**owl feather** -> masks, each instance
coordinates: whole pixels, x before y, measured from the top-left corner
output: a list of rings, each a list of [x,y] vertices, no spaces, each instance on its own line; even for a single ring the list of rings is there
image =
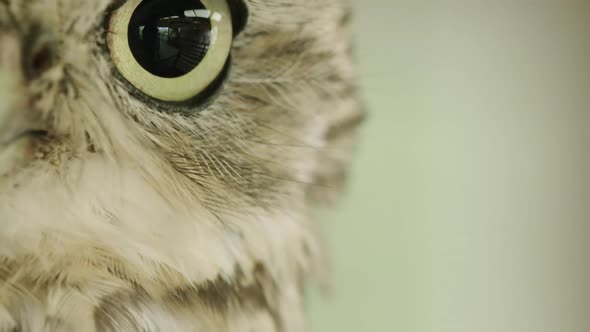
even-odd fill
[[[241,10],[249,11],[244,30],[234,38],[229,69],[218,92],[204,105],[165,103],[141,96],[118,72],[107,46],[108,19],[116,3],[106,0],[0,0],[0,221],[0,331],[42,332],[73,331],[140,331],[299,332],[306,330],[302,295],[305,281],[322,268],[322,252],[311,217],[316,206],[332,201],[343,185],[358,126],[363,115],[351,53],[349,5],[340,0],[247,0]]]

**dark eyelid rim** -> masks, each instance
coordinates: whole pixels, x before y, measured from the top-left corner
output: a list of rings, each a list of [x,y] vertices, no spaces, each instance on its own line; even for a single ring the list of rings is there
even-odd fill
[[[167,113],[184,115],[192,117],[197,116],[204,110],[208,108],[223,91],[223,86],[229,74],[231,67],[231,56],[230,54],[223,69],[211,84],[205,89],[195,96],[185,101],[173,102],[160,100],[147,95],[127,81],[113,65],[113,74],[126,88],[133,97],[141,101],[145,104],[154,108],[161,112]]]
[[[233,31],[234,37],[244,30],[247,24],[248,19],[249,15],[249,10],[244,0],[227,0],[229,5],[232,17]]]

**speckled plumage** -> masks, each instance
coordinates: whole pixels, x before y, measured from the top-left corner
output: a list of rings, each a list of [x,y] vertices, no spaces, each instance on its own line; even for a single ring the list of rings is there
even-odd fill
[[[246,0],[249,16],[245,30],[234,39],[231,68],[221,90],[204,105],[175,105],[155,102],[142,97],[117,75],[105,42],[110,0],[0,0],[0,126],[6,133],[22,128],[36,132],[10,145],[0,140],[0,331],[156,331],[299,332],[305,330],[302,302],[302,283],[321,263],[321,253],[310,216],[314,205],[333,198],[343,182],[356,127],[362,117],[350,52],[349,7],[341,0]]]

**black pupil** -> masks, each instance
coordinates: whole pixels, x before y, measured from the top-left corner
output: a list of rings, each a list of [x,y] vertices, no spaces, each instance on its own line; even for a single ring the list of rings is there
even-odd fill
[[[129,45],[133,55],[141,66],[151,73],[159,77],[172,78],[183,76],[198,66],[205,56],[211,43],[211,27],[210,18],[211,12],[198,0],[144,0],[135,10],[130,21],[128,34],[129,38]]]

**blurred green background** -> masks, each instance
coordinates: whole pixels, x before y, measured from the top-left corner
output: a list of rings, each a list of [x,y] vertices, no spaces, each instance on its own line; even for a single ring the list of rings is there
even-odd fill
[[[477,332],[585,332],[590,330],[588,248],[588,177],[590,125],[590,1],[497,0],[480,1],[356,0],[356,48],[359,59],[359,73],[371,116],[365,126],[349,189],[336,211],[322,212],[323,228],[332,257],[333,288],[324,296],[314,288],[310,300],[311,330],[315,332]]]

